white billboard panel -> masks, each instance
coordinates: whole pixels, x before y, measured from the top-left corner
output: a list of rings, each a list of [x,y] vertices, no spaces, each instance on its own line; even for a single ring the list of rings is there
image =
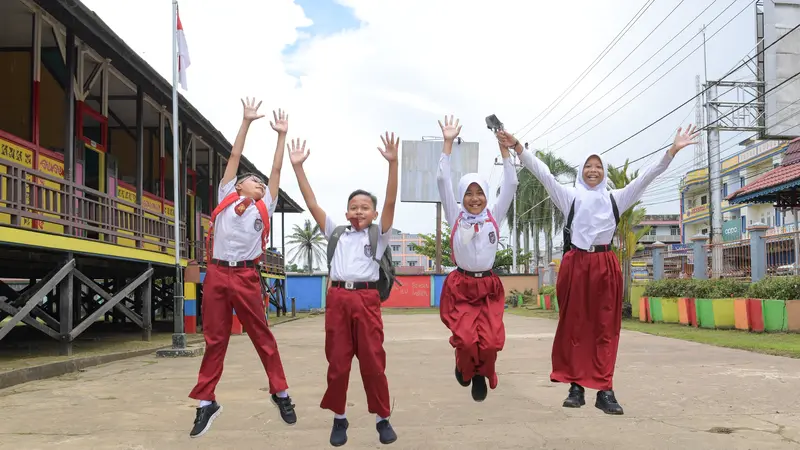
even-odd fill
[[[401,201],[419,203],[439,203],[440,199],[436,178],[439,160],[442,150],[443,140],[427,140],[425,141],[403,141],[401,149]],[[451,176],[455,193],[457,190],[457,183],[464,174],[478,171],[479,144],[475,142],[463,142],[454,144],[451,156]]]
[[[764,42],[760,48],[766,47],[782,37],[781,41],[766,50],[763,55],[765,92],[769,91],[789,78],[800,72],[800,29],[796,30],[786,37],[787,32],[800,23],[800,0],[769,0],[763,2],[763,30]],[[796,77],[780,87],[765,95],[765,136],[772,137],[794,138],[800,135],[800,77]]]

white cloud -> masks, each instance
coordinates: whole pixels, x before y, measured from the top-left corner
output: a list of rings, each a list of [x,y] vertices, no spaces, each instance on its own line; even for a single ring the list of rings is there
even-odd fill
[[[273,108],[282,107],[290,112],[290,137],[306,138],[313,151],[306,168],[321,205],[335,217],[343,217],[347,194],[358,187],[370,190],[383,199],[387,165],[376,150],[381,132],[394,131],[405,140],[440,134],[436,120],[445,114],[455,114],[463,125],[463,138],[481,142],[480,170],[497,186],[501,171],[492,165],[498,147],[484,124],[484,116],[494,113],[516,132],[557,96],[603,49],[641,6],[639,2],[577,0],[569,3],[498,0],[492,3],[449,0],[338,0],[352,8],[362,27],[327,36],[306,38],[288,58],[280,53],[306,34],[310,21],[299,7],[290,0],[182,1],[181,16],[192,55],[187,96],[232,142],[241,116],[239,98],[248,95],[264,99],[263,110],[269,115],[252,129],[244,154],[265,172],[269,172],[276,138],[267,123]],[[694,73],[702,73],[702,55],[698,53],[682,68],[610,120],[558,153],[574,162],[588,150],[606,149],[694,94]],[[161,73],[171,78],[170,3],[162,0],[82,0]],[[656,2],[624,40],[557,110],[526,138],[534,138],[578,101],[658,23],[678,2]],[[705,5],[685,5],[599,91],[614,85],[694,17]],[[625,157],[635,158],[659,146],[690,110],[686,109],[606,156],[612,164],[622,162]],[[728,68],[753,45],[733,31],[721,33],[719,44],[709,43],[712,75]],[[428,232],[433,229],[435,209],[430,205],[399,204],[394,225],[403,231]],[[281,187],[303,205],[290,164],[285,160]],[[586,114],[550,136],[537,141],[537,147],[556,140],[591,116]],[[659,62],[697,31],[698,22],[654,61]],[[677,213],[677,202],[662,208],[653,206],[650,212]],[[287,215],[287,229],[311,215]],[[647,68],[623,85],[617,96],[652,69]],[[751,26],[751,12],[737,20],[741,26]],[[605,106],[614,97],[609,97],[592,110]],[[713,7],[708,20],[723,8]],[[675,165],[692,158],[681,155]]]

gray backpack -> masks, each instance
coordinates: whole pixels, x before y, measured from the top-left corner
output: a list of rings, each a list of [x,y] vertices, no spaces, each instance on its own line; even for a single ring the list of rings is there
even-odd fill
[[[371,224],[368,229],[369,240],[371,252],[371,256],[379,265],[379,278],[377,285],[380,298],[382,302],[388,299],[394,284],[402,285],[396,278],[395,270],[392,259],[391,248],[387,245],[386,249],[380,259],[376,258],[379,233],[379,226],[375,224]],[[327,259],[329,274],[331,264],[340,236],[350,226],[338,226],[334,230],[329,240],[327,248]]]

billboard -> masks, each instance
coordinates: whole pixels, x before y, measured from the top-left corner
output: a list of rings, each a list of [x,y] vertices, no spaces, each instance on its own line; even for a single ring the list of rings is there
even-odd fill
[[[400,200],[404,202],[425,203],[440,203],[440,198],[436,178],[440,156],[442,151],[443,140],[424,140],[422,141],[402,141],[401,162],[401,193]],[[478,172],[478,166],[479,146],[477,142],[468,142],[463,141],[454,144],[451,156],[451,180],[453,184],[453,191],[457,193],[457,184],[461,177],[467,173]]]
[[[763,2],[763,23],[757,25],[757,39],[763,38],[763,42],[758,45],[759,52],[783,36],[778,43],[765,50],[758,58],[759,71],[762,75],[760,81],[764,82],[764,92],[768,92],[800,71],[800,29],[786,35],[791,29],[800,23],[800,0],[771,0]],[[776,138],[794,138],[800,136],[800,102],[796,102],[800,95],[800,78],[795,78],[765,96],[763,123],[764,127],[764,136]]]

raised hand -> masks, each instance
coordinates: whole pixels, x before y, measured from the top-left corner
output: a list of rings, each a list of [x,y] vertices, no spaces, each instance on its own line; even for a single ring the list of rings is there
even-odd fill
[[[511,148],[515,147],[518,141],[510,132],[503,130],[496,133],[499,144],[506,148]]]
[[[385,159],[391,163],[398,160],[399,148],[400,139],[399,136],[395,139],[393,131],[390,138],[389,132],[385,132],[385,136],[380,136],[384,146],[384,149],[378,148],[379,151]]]
[[[449,119],[445,115],[445,123],[443,126],[441,121],[438,121],[440,128],[441,128],[444,140],[452,142],[459,134],[461,130],[461,126],[459,124],[459,120],[455,118],[455,124],[452,114]]]
[[[695,139],[699,136],[702,130],[698,131],[696,126],[690,124],[684,132],[681,126],[678,128],[677,133],[672,146],[669,151],[672,156],[678,153],[682,149],[690,145],[693,145],[698,143]]]
[[[273,110],[274,122],[270,121],[271,128],[280,134],[286,134],[288,130],[288,113],[279,109],[277,114]]]
[[[306,150],[306,143],[305,139],[300,145],[300,140],[299,138],[295,140],[292,140],[290,144],[287,144],[287,148],[292,165],[295,166],[302,165],[307,158],[310,154],[310,148]]]
[[[243,98],[241,101],[244,109],[243,114],[243,120],[252,122],[261,118],[265,115],[258,115],[258,109],[261,105],[262,102],[260,100],[257,105],[255,103],[256,99],[254,97],[252,100],[248,96],[245,101]]]

